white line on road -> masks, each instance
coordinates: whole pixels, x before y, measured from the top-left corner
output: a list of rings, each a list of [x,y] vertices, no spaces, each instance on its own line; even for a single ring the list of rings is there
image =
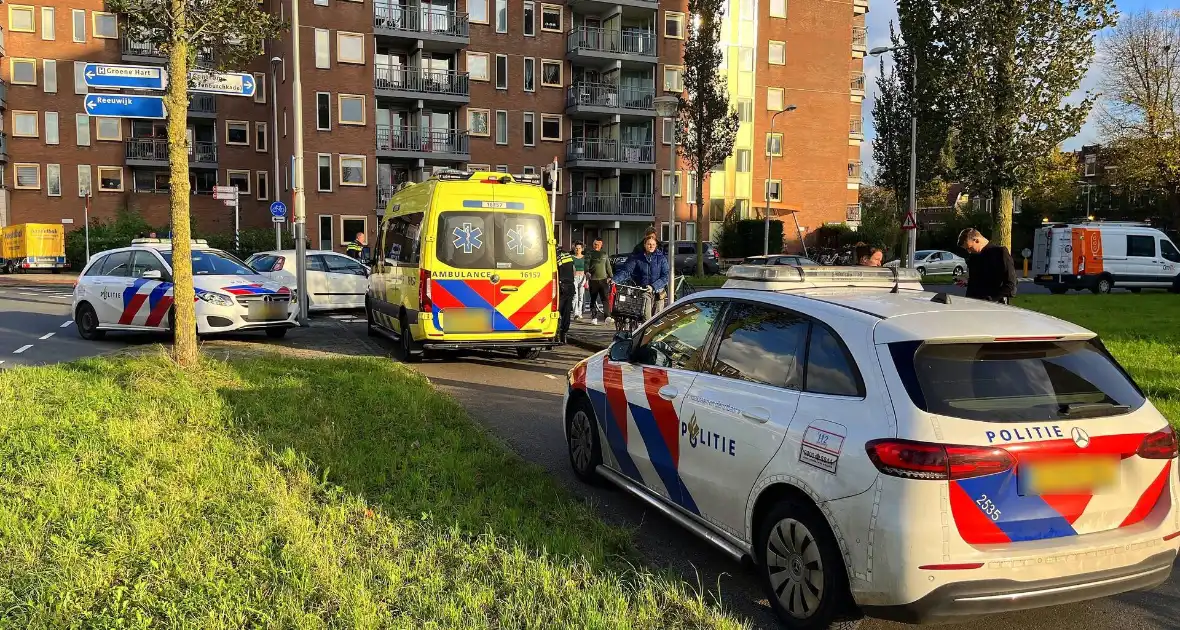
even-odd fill
[[[330,315],[331,318],[336,319],[349,319],[353,317],[354,316],[348,315],[342,315],[338,314],[336,315]]]
[[[17,294],[23,296],[38,296],[38,293],[28,292],[21,292]]]
[[[55,335],[57,333],[53,332],[50,332],[39,338],[41,340],[46,340]]]
[[[33,347],[33,344],[29,344],[24,346],[23,346],[14,351],[13,354],[21,354],[23,353],[30,348]]]
[[[556,377],[550,374],[545,374],[546,378],[548,378],[552,380],[556,380]]]
[[[63,323],[60,327],[61,328],[66,328],[73,324],[73,320],[67,320],[67,321]]]

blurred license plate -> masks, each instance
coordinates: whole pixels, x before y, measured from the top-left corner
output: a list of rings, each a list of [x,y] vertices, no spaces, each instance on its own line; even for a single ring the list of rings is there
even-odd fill
[[[448,309],[443,312],[443,324],[444,332],[464,334],[490,332],[492,328],[492,320],[491,311],[486,309]]]
[[[1021,465],[1020,482],[1022,495],[1046,495],[1079,493],[1083,494],[1110,488],[1119,482],[1119,460],[1112,458],[1089,457],[1031,462]]]
[[[258,301],[250,304],[248,308],[249,317],[251,321],[262,321],[285,320],[288,315],[286,302],[274,302]]]
[[[1041,274],[1040,279],[1045,280],[1052,280],[1054,276],[1050,275],[1046,274],[1047,275],[1042,275]]]

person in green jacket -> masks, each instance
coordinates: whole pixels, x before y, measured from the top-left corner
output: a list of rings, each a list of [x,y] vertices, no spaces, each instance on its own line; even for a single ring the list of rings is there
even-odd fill
[[[601,238],[597,238],[593,241],[592,248],[587,257],[586,270],[589,281],[589,303],[592,319],[592,324],[598,325],[598,315],[600,311],[606,322],[611,322],[609,310],[609,284],[614,274],[609,255],[603,249],[603,242]]]

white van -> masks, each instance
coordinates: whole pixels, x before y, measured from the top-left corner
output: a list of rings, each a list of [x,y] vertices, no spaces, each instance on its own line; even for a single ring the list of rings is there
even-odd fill
[[[1159,288],[1180,290],[1180,250],[1165,233],[1144,223],[1114,222],[1088,222],[1076,224],[1051,224],[1038,229],[1035,236],[1032,268],[1035,283],[1049,288],[1052,293],[1059,294],[1071,289],[1088,289],[1095,293],[1108,293],[1116,286],[1138,292],[1144,288]]]

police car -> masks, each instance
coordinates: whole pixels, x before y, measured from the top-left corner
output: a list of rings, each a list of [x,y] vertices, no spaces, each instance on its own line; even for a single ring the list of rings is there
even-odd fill
[[[926,292],[909,269],[766,266],[736,266],[724,287],[684,297],[629,336],[623,332],[609,349],[579,362],[570,372],[563,411],[570,461],[580,479],[606,481],[622,487],[729,554],[753,560],[773,608],[788,629],[825,628],[835,619],[862,614],[913,623],[953,622],[984,614],[1074,602],[1157,585],[1168,579],[1180,542],[1176,435],[1093,332],[1051,317],[1008,306]]]
[[[133,239],[132,246],[103,252],[93,256],[82,271],[74,288],[73,313],[80,336],[88,340],[100,339],[108,331],[167,331],[173,329],[172,245],[168,239]],[[205,240],[192,240],[192,262],[198,335],[261,328],[272,338],[284,337],[288,328],[296,326],[297,304],[290,289],[282,284],[270,281],[227,252],[209,248]]]

